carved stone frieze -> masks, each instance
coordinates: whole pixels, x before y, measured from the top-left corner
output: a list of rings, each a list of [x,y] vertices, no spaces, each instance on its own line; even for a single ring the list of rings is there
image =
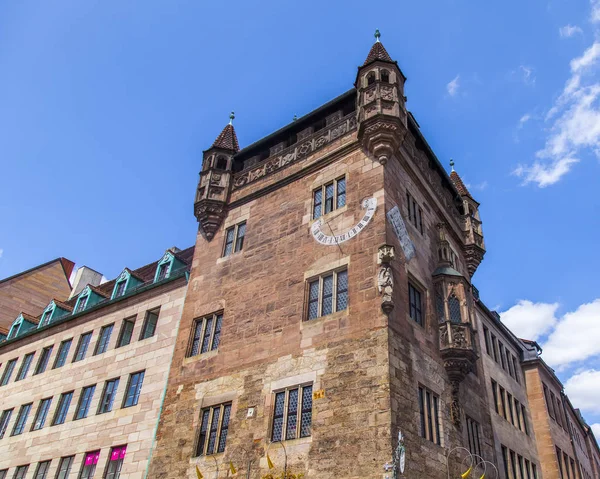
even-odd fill
[[[279,170],[293,163],[301,160],[335,140],[356,128],[357,124],[355,113],[351,113],[337,122],[333,123],[325,129],[306,137],[301,141],[268,158],[251,168],[246,169],[234,175],[233,184],[233,190],[238,189],[250,183]]]
[[[359,129],[359,138],[364,148],[372,154],[382,165],[386,164],[389,158],[396,152],[403,140],[406,131],[399,118],[391,116],[379,114],[371,118],[362,122]]]
[[[221,201],[217,201],[209,199],[201,199],[194,204],[194,213],[202,229],[207,240],[209,241],[213,238],[215,233],[220,227],[222,222],[225,217],[227,212],[225,203]]]
[[[390,263],[395,257],[394,247],[386,244],[379,247],[378,254],[378,263],[380,266],[377,283],[379,293],[382,297],[381,307],[385,314],[388,314],[393,310],[394,306],[392,294],[394,285],[392,268]]]

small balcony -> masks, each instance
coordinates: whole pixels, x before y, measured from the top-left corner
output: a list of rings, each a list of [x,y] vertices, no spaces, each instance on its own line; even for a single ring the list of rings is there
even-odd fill
[[[461,382],[474,367],[477,356],[473,330],[470,323],[458,323],[446,321],[439,325],[439,345],[442,358],[451,381]]]

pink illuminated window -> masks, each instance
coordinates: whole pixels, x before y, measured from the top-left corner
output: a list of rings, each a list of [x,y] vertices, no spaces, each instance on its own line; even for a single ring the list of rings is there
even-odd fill
[[[105,479],[117,479],[119,478],[126,452],[126,446],[120,446],[118,447],[114,447],[112,448],[105,476]]]
[[[86,453],[81,471],[79,475],[79,479],[91,479],[93,478],[100,455],[100,450]]]

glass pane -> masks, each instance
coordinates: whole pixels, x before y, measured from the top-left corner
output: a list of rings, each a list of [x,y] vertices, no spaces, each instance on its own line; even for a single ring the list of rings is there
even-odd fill
[[[306,437],[311,435],[312,415],[312,386],[307,386],[302,389],[302,403],[301,424],[300,437]]]
[[[340,179],[337,183],[337,203],[336,207],[339,208],[343,207],[346,203],[346,184],[345,179]]]
[[[202,344],[201,353],[206,353],[209,349],[209,345],[210,339],[212,332],[213,318],[211,317],[206,320],[206,326],[204,334],[204,336]]]
[[[224,252],[223,256],[227,256],[231,254],[233,246],[234,234],[234,227],[230,228],[226,231],[226,240],[225,245]]]
[[[193,339],[192,342],[192,346],[190,352],[190,356],[194,356],[198,354],[200,349],[202,330],[203,324],[203,320],[196,320],[195,322]]]
[[[219,344],[220,340],[221,329],[223,316],[222,315],[218,315],[216,321],[215,329],[211,350],[213,350],[217,349]]]
[[[207,450],[207,454],[213,454],[214,452],[217,433],[220,414],[220,408],[216,407],[213,411],[210,430]]]
[[[331,184],[326,185],[325,190],[325,215],[333,210],[333,208],[334,186],[332,182]]]
[[[448,301],[449,312],[450,316],[450,321],[454,323],[458,323],[462,322],[461,315],[460,305],[459,300],[453,294]]]
[[[204,448],[206,440],[206,435],[208,427],[209,418],[210,410],[206,409],[202,411],[202,415],[200,433],[196,452],[196,456],[204,454]]]
[[[309,283],[309,302],[308,315],[308,319],[314,319],[318,317],[318,304],[319,284],[319,280]]]
[[[281,440],[282,436],[283,421],[285,398],[285,392],[280,392],[276,394],[275,399],[274,417],[272,437],[272,441],[276,442]]]
[[[336,307],[336,311],[341,311],[347,309],[348,299],[348,275],[347,271],[342,271],[337,274],[337,290]]]
[[[322,212],[322,189],[319,189],[314,192],[314,200],[313,215],[313,219],[319,218],[321,216]]]
[[[289,390],[288,407],[287,421],[286,428],[286,439],[292,439],[296,438],[297,426],[298,400],[298,389]]]
[[[237,233],[235,245],[235,252],[239,251],[243,248],[244,236],[245,238],[246,222],[239,224],[237,228]]]
[[[227,435],[228,431],[228,427],[230,416],[231,406],[229,405],[224,406],[222,425],[221,432],[219,439],[219,444],[217,450],[218,453],[223,452],[225,448]]]
[[[322,311],[322,315],[327,315],[333,313],[333,275],[331,275],[323,278],[323,290]]]

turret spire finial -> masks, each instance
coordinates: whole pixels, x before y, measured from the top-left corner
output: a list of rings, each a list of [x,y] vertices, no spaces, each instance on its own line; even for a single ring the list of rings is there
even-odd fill
[[[229,116],[230,119],[229,124],[232,125],[233,123],[234,117],[235,119],[235,115],[234,111],[232,111]]]
[[[374,35],[375,39],[376,37],[376,42],[379,43],[380,41],[380,37],[381,35],[379,29],[376,29]]]
[[[456,170],[454,170],[454,165],[455,165],[454,161],[451,157],[450,162],[451,170],[452,172]]]

